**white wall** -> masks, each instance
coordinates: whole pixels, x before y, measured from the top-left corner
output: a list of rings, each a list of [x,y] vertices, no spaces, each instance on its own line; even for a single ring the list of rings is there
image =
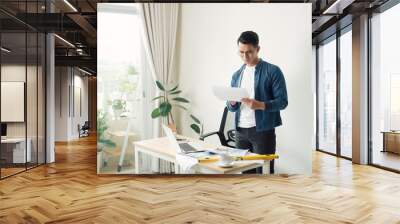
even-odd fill
[[[37,124],[36,126],[37,120],[36,108],[37,106],[36,85],[36,81],[30,76],[34,73],[36,78],[36,67],[30,66],[25,67],[25,65],[10,64],[2,65],[1,72],[2,77],[0,78],[4,82],[23,82],[27,83],[25,79],[26,79],[26,72],[28,72],[28,83],[30,88],[27,88],[27,107],[28,137],[34,133],[36,134]],[[25,136],[25,130],[26,122],[8,122],[7,133],[8,137],[21,137]],[[2,108],[2,110],[6,110],[9,108]],[[24,108],[21,109],[24,110]]]
[[[68,67],[56,67],[55,70],[55,127],[55,141],[68,141],[68,104],[68,94],[69,76],[67,75],[68,71]]]
[[[31,148],[33,161],[36,161],[36,157],[38,152],[39,163],[43,163],[44,159],[45,141],[44,137],[45,131],[45,119],[43,111],[44,109],[44,83],[43,81],[44,75],[40,66],[38,67],[29,65],[14,63],[6,64],[1,65],[1,82],[24,82],[26,86],[26,108],[24,104],[19,112],[26,112],[26,121],[18,122],[7,122],[7,137],[25,137],[25,134],[31,141]],[[16,113],[16,111],[6,111],[9,110],[13,110],[13,108],[3,108],[0,109],[9,113]],[[2,95],[2,98],[7,96]]]
[[[72,73],[72,67],[56,67],[55,94],[55,141],[67,141],[78,138],[78,124],[83,125],[88,119],[88,78],[81,75],[83,74],[75,68]],[[78,103],[79,97],[76,97],[80,88],[81,99],[82,114],[79,113]]]
[[[259,34],[261,47],[260,56],[265,60],[279,66],[284,73],[288,89],[289,105],[282,113],[283,125],[277,129],[277,152],[280,156],[276,164],[276,173],[311,173],[311,151],[314,147],[313,139],[314,129],[314,122],[311,49],[311,4],[203,4],[189,3],[191,4],[182,4],[181,10],[179,34],[177,46],[177,53],[179,81],[185,96],[191,100],[192,112],[202,120],[205,126],[205,132],[217,130],[225,103],[218,100],[211,94],[211,86],[216,85],[230,85],[231,76],[242,64],[237,52],[237,39],[241,32],[248,30],[253,30]],[[187,114],[183,113],[178,122],[178,127],[184,135],[196,136],[189,126],[190,122]],[[213,142],[219,142],[214,137]]]
[[[76,70],[75,71],[74,79],[75,93],[75,111],[74,118],[72,122],[72,134],[75,139],[79,135],[77,127],[78,124],[83,125],[85,121],[88,121],[88,77],[86,76],[82,76],[82,73]],[[78,90],[80,90],[80,100],[78,96],[78,95]],[[79,107],[81,107],[81,114],[79,111]],[[82,101],[79,104],[79,100]]]

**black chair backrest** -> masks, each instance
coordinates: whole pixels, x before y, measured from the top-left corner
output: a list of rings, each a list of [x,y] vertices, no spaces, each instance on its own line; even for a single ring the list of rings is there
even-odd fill
[[[223,113],[223,114],[220,125],[219,132],[219,133],[224,134],[225,127],[228,113],[229,112],[227,107],[225,107]]]
[[[220,124],[220,125],[219,129],[220,130],[205,134],[199,138],[202,140],[212,135],[217,135],[220,141],[221,145],[231,147],[233,147],[228,144],[228,142],[231,142],[232,140],[233,139],[229,138],[229,133],[225,133],[225,129],[228,129],[225,127],[229,115],[229,111],[227,107],[226,108],[225,106]],[[231,130],[227,131],[229,132],[233,131]],[[228,138],[226,137],[227,135],[228,137]]]
[[[90,127],[90,125],[89,121],[85,121],[84,126],[83,124],[82,128],[89,129]]]

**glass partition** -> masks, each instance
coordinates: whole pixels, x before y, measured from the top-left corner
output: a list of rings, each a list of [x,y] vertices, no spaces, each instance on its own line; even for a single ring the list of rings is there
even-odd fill
[[[2,53],[1,60],[1,104],[0,108],[1,112],[2,137],[1,142],[1,152],[2,166],[1,174],[3,178],[25,170],[26,168],[26,161],[30,162],[31,151],[27,150],[27,140],[26,135],[27,131],[26,118],[26,91],[27,87],[26,82],[27,69],[26,62],[27,58],[26,45],[26,32],[20,32],[16,33],[1,33],[1,39]]]
[[[17,20],[11,16],[0,12],[0,45],[1,49],[0,64],[0,79],[1,83],[0,88],[1,96],[0,100],[1,122],[0,165],[0,179],[4,178],[37,166],[37,165],[45,163],[45,94],[46,90],[45,81],[45,63],[46,57],[45,46],[46,42],[44,34],[32,27]],[[32,13],[43,12],[44,1],[37,1],[31,2],[19,1],[16,13],[22,13],[27,12]],[[11,7],[15,2],[0,2],[1,7]]]

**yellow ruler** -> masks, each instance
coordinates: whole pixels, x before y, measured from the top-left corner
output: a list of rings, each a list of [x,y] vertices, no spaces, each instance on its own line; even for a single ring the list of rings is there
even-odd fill
[[[235,162],[236,161],[245,160],[270,160],[277,159],[280,157],[276,154],[267,154],[263,155],[251,155],[234,157]],[[199,163],[215,162],[221,159],[220,158],[219,156],[212,156],[208,157],[198,158]]]

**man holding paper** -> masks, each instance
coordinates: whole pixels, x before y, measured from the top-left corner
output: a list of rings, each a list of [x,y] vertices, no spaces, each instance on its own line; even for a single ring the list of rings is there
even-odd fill
[[[288,100],[286,86],[284,77],[279,67],[262,60],[258,55],[260,48],[258,35],[252,31],[245,31],[240,36],[237,42],[240,56],[244,62],[240,69],[233,74],[231,84],[232,87],[236,87],[245,88],[249,94],[249,98],[243,98],[240,102],[232,101],[227,101],[227,106],[230,111],[235,112],[236,142],[236,148],[251,149],[252,152],[260,154],[273,154],[276,150],[276,142],[275,127],[282,125],[282,121],[280,115],[280,111],[286,108],[288,104]],[[270,173],[274,173],[274,165],[272,161]],[[261,169],[257,169],[256,173],[261,173]]]

